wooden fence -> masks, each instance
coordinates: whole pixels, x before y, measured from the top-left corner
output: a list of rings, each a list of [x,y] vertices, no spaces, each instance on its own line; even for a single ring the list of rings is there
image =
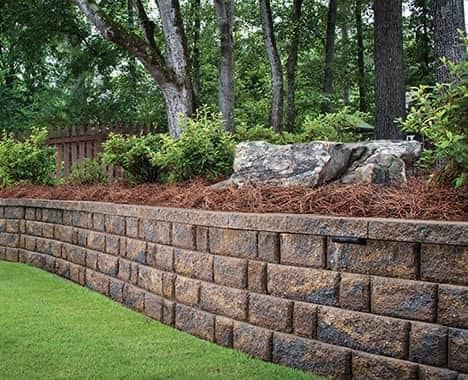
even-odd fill
[[[118,133],[128,135],[142,135],[156,131],[155,125],[142,125],[138,126],[118,125],[108,124],[110,125],[90,125],[78,127],[65,127],[49,129],[49,137],[48,144],[55,147],[57,152],[56,159],[56,174],[58,178],[68,176],[75,165],[86,158],[95,158],[101,150],[102,143],[105,141],[110,133]],[[120,177],[122,174],[122,169],[114,167],[108,167],[108,174],[112,177]],[[20,138],[27,138],[28,132],[16,135]]]

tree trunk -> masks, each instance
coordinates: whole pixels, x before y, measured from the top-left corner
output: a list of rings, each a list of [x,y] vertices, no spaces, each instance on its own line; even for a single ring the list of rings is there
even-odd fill
[[[130,106],[132,112],[136,112],[135,102],[137,90],[137,75],[136,60],[134,56],[130,56],[128,62],[128,71],[130,79],[131,85],[131,90],[132,98]],[[127,9],[128,15],[127,22],[129,30],[133,31],[135,28],[135,14],[131,0],[127,0]]]
[[[90,23],[94,25],[101,35],[127,51],[141,62],[161,89],[164,95],[166,102],[168,125],[169,134],[174,137],[178,137],[181,132],[179,124],[180,117],[187,117],[192,115],[194,109],[193,98],[193,92],[184,29],[178,0],[158,0],[157,3],[163,28],[166,51],[164,58],[154,40],[154,25],[148,18],[141,0],[132,0],[132,5],[137,11],[139,21],[144,33],[144,38],[141,38],[113,20],[98,7],[94,0],[74,0],[78,6],[85,15]]]
[[[219,67],[219,104],[225,125],[226,131],[234,132],[235,127],[234,124],[234,54],[233,28],[234,20],[234,0],[214,0],[215,9],[217,17],[220,37],[220,45],[221,59]]]
[[[404,136],[396,124],[395,119],[405,117],[405,93],[403,51],[402,16],[402,0],[374,0],[374,10],[375,28],[374,33],[375,55],[376,99],[375,133],[377,139],[400,139]]]
[[[194,105],[196,109],[200,104],[201,83],[200,70],[200,51],[199,44],[200,36],[201,18],[200,16],[201,0],[192,0],[191,5],[191,10],[193,17],[193,34],[192,57],[192,75],[193,81],[194,101]]]
[[[359,108],[361,112],[367,112],[368,108],[367,101],[366,80],[365,75],[365,64],[364,57],[365,53],[364,46],[363,30],[362,13],[362,0],[356,0],[355,11],[356,36],[357,48],[357,55],[358,77],[359,99]]]
[[[291,15],[291,22],[292,26],[290,44],[287,65],[287,95],[286,93],[287,108],[286,129],[290,132],[294,130],[295,126],[296,113],[295,106],[295,83],[297,67],[299,44],[300,44],[301,18],[302,6],[303,0],[293,0],[293,7]]]
[[[458,34],[458,30],[465,31],[464,10],[464,4],[463,0],[433,0],[434,34],[435,45],[434,47],[436,59],[445,57],[452,61],[457,63],[462,61],[465,53],[465,47]],[[452,79],[447,66],[438,61],[436,71],[436,78],[438,82],[445,83],[450,82]]]
[[[283,71],[281,62],[276,45],[276,40],[274,32],[272,14],[270,0],[259,0],[265,46],[268,59],[271,67],[272,89],[271,122],[272,128],[277,132],[281,132],[282,128],[282,114],[284,93],[283,84]]]
[[[349,106],[350,104],[350,99],[349,70],[349,65],[347,60],[344,64],[344,75],[345,73],[343,80],[343,102],[345,106]],[[349,37],[347,21],[348,20],[344,19],[341,28],[342,42],[343,46],[344,46],[348,47],[349,43]]]
[[[333,94],[333,74],[335,55],[336,20],[337,12],[337,0],[330,0],[329,4],[327,20],[326,41],[325,46],[325,62],[324,81],[323,90],[325,98],[322,105],[322,112],[325,113],[331,112],[332,106],[331,98]]]

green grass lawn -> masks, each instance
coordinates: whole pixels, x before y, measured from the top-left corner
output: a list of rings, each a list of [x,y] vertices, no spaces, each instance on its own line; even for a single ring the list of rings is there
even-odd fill
[[[0,379],[81,379],[85,378],[102,379],[312,379],[310,374],[260,361],[238,352],[220,347],[171,328],[128,309],[100,295],[53,275],[25,265],[0,262]]]

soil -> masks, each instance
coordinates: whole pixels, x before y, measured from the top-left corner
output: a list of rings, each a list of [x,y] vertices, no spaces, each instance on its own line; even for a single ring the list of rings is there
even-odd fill
[[[94,201],[118,203],[228,211],[267,213],[288,213],[315,214],[335,216],[374,217],[409,219],[468,221],[468,195],[466,191],[456,190],[448,185],[430,186],[425,178],[410,178],[407,184],[395,184],[390,186],[368,185],[339,185],[333,184],[314,189],[299,187],[248,186],[243,188],[232,187],[220,190],[211,188],[212,183],[200,180],[176,184],[145,184],[134,186],[122,183],[114,183],[102,185],[76,186],[66,185],[55,187],[24,185],[11,188],[0,191],[0,198],[33,198],[84,201]]]

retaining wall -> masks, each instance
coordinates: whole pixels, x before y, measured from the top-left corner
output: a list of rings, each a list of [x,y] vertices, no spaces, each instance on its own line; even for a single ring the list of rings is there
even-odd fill
[[[314,216],[269,214],[263,215],[213,212],[98,203],[30,200],[0,200],[0,259],[26,263],[57,274],[108,296],[162,322],[204,339],[243,351],[266,360],[339,378],[426,379],[468,379],[468,223],[454,223],[319,217]]]

